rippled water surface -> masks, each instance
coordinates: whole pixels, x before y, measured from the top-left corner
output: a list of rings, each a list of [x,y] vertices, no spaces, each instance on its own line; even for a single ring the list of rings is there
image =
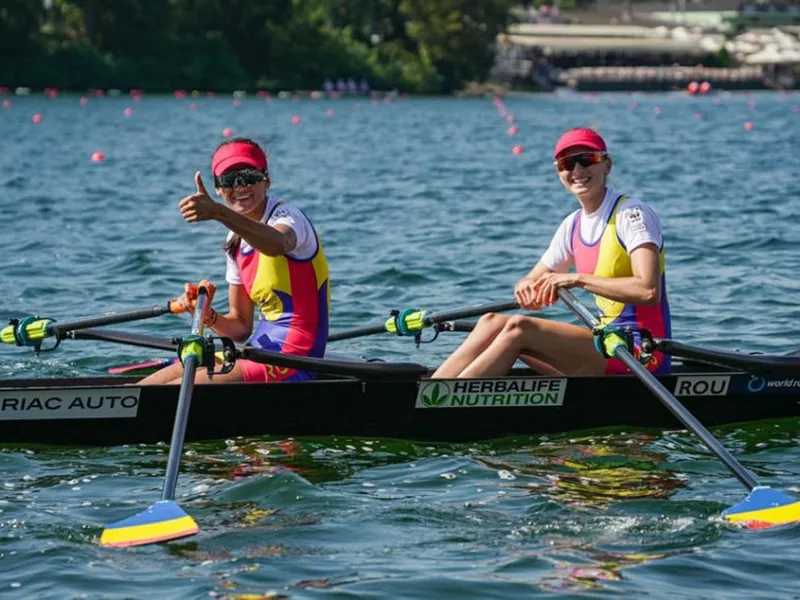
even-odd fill
[[[268,144],[274,192],[306,208],[322,233],[332,272],[333,330],[382,321],[389,308],[443,309],[507,299],[515,281],[535,263],[561,218],[575,206],[551,170],[550,149],[564,128],[593,125],[604,133],[614,159],[614,185],[651,203],[662,218],[667,244],[668,278],[676,339],[730,348],[782,351],[798,346],[800,167],[800,96],[759,93],[690,98],[683,95],[517,96],[505,100],[520,132],[513,138],[490,100],[445,99],[305,101],[215,98],[93,98],[83,107],[76,96],[16,98],[0,112],[0,201],[3,214],[0,318],[33,314],[63,319],[158,304],[179,292],[185,280],[224,281],[223,228],[215,223],[184,224],[175,206],[192,188],[195,169],[208,176],[210,155],[225,127]],[[409,598],[525,597],[800,598],[798,528],[756,533],[731,529],[718,520],[719,511],[745,497],[744,490],[693,437],[683,432],[619,430],[442,445],[375,439],[240,439],[187,445],[178,491],[181,503],[201,524],[201,534],[180,542],[123,551],[102,549],[95,543],[103,525],[134,513],[158,499],[166,460],[166,444],[95,449],[0,446],[0,598],[400,597]],[[800,421],[783,421],[713,431],[766,485],[800,493]],[[154,357],[150,350],[70,340],[56,352],[36,358],[28,349],[0,347],[0,377],[104,374],[110,365]],[[437,365],[462,337],[445,334],[419,351],[407,340],[380,336],[330,345],[338,352]],[[164,317],[121,327],[154,335],[181,334],[189,327],[181,317]],[[106,154],[103,163],[90,161],[96,150]],[[524,145],[525,154],[512,155],[512,145]],[[553,318],[571,318],[556,306]]]

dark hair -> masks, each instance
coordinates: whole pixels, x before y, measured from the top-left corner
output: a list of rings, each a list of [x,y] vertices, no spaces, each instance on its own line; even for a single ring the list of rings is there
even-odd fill
[[[235,234],[226,239],[226,241],[222,246],[223,250],[234,259],[235,257],[241,242],[241,235]],[[252,139],[247,137],[235,137],[221,142],[215,149],[214,154],[221,148],[227,145],[235,143],[242,143],[254,146],[262,151],[266,156],[266,152],[262,147],[262,146]]]

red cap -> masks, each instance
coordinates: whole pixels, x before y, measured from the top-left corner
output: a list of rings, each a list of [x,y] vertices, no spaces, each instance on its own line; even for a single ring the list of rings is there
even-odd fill
[[[249,143],[241,142],[234,142],[221,146],[214,154],[212,158],[212,173],[215,177],[220,175],[232,166],[239,165],[248,165],[265,172],[267,171],[267,158],[263,151],[257,146]]]
[[[606,144],[602,137],[595,131],[587,128],[576,128],[568,131],[561,136],[556,145],[553,155],[554,159],[565,150],[572,147],[581,146],[587,147],[597,151],[606,152],[607,148]]]

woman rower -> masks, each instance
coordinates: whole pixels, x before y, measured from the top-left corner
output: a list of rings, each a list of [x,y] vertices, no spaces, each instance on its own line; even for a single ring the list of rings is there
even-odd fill
[[[205,324],[219,335],[259,348],[290,354],[317,357],[324,356],[328,334],[330,298],[328,267],[319,235],[303,211],[268,194],[270,183],[266,154],[257,143],[247,138],[235,138],[221,143],[212,156],[212,171],[217,195],[223,198],[224,204],[215,202],[206,191],[199,171],[195,175],[196,191],[179,201],[179,210],[187,223],[215,220],[230,230],[224,248],[226,252],[229,311],[224,315],[210,309]],[[237,360],[231,372],[213,376],[212,382],[246,381],[250,382],[301,381],[313,378],[308,372],[262,364],[246,360]],[[181,383],[182,365],[178,362],[145,378],[143,384]],[[196,298],[196,287],[187,284],[185,293],[178,300],[193,314]],[[196,382],[210,382],[206,370],[197,370]],[[261,313],[258,325],[252,334],[255,308]]]
[[[670,313],[666,294],[664,249],[660,223],[654,211],[640,200],[627,197],[608,187],[607,180],[613,166],[604,139],[592,129],[578,128],[566,132],[557,142],[554,153],[556,171],[564,187],[575,196],[581,207],[562,221],[546,251],[534,268],[516,284],[514,295],[521,308],[537,311],[556,302],[558,288],[581,288],[594,294],[603,325],[647,331],[657,338],[671,337]],[[595,375],[628,373],[627,368],[617,359],[606,358],[596,351],[592,332],[576,325],[527,316],[488,314],[483,316],[466,340],[435,372],[434,377],[450,378],[506,375],[519,357],[544,375]],[[652,373],[669,373],[670,358],[656,351],[646,366]],[[575,272],[567,272],[570,266],[575,266]]]

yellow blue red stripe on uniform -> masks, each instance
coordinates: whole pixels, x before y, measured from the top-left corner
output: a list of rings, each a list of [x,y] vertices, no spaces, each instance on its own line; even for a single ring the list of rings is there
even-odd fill
[[[131,517],[108,526],[104,529],[100,541],[102,545],[112,547],[122,547],[149,544],[195,534],[199,532],[199,527],[192,517],[186,514],[180,506],[173,501],[164,500],[155,503],[145,511]]]
[[[742,502],[723,511],[722,516],[727,520],[750,529],[762,529],[782,525],[800,522],[800,500],[768,487],[756,487]]]

